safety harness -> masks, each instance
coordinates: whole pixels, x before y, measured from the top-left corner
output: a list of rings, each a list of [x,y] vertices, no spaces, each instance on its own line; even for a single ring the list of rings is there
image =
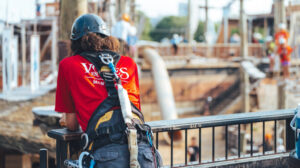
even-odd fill
[[[129,100],[127,92],[122,86],[121,83],[120,78],[117,76],[115,66],[120,59],[120,55],[114,52],[107,50],[99,52],[84,52],[80,54],[82,56],[94,65],[98,73],[104,81],[108,96],[97,108],[92,115],[89,121],[86,131],[82,136],[82,145],[84,152],[82,152],[77,163],[73,165],[79,165],[78,168],[85,167],[93,168],[95,164],[92,154],[95,150],[109,144],[114,143],[124,144],[128,143],[128,146],[130,154],[130,168],[139,168],[140,166],[137,159],[138,153],[138,141],[145,141],[149,142],[152,148],[155,165],[157,167],[159,163],[156,162],[155,149],[152,143],[153,135],[150,126],[144,124],[144,117],[140,110]],[[73,167],[71,162],[67,160],[64,165]],[[118,89],[114,86],[117,85]],[[115,135],[112,137],[109,135]]]

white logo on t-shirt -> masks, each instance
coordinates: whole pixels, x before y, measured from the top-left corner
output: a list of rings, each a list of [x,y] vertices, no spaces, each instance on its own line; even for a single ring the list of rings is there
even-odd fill
[[[93,84],[97,84],[104,85],[103,79],[98,77],[100,76],[99,75],[94,65],[89,63],[81,63],[84,68],[86,74],[89,74],[89,76],[84,76],[87,78],[93,79]],[[122,67],[120,68],[116,68],[117,74],[121,79],[123,83],[124,82],[126,83],[128,82],[127,79],[129,79],[130,75],[129,77],[128,69],[126,67]],[[91,77],[92,76],[94,77]]]

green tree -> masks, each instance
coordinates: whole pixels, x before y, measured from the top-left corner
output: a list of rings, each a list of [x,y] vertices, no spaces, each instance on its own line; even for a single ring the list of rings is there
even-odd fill
[[[205,23],[202,21],[201,20],[198,24],[196,31],[194,35],[194,40],[196,40],[198,42],[203,42],[205,41],[204,34],[204,29]]]
[[[160,40],[166,37],[170,39],[175,33],[177,34],[184,35],[186,27],[187,21],[186,17],[171,16],[167,16],[162,19],[151,32],[150,35],[153,40],[158,41],[162,41]]]
[[[143,21],[138,23],[140,24],[144,24],[142,26],[140,25],[138,25],[142,27],[143,30],[140,37],[140,40],[147,40],[151,41],[152,39],[150,35],[150,33],[152,29],[152,27],[149,17],[146,16],[143,12],[139,11],[138,14],[138,20],[141,21],[141,20]]]

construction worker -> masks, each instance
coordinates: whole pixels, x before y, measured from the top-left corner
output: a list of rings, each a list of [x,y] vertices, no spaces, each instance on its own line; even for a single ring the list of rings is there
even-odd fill
[[[173,50],[173,54],[176,55],[178,54],[178,45],[181,41],[181,39],[179,35],[177,34],[173,34],[173,36],[170,42],[171,42]]]
[[[267,133],[264,138],[265,138],[265,145],[263,147],[265,152],[266,151],[271,151],[273,147],[271,143],[272,137],[272,135],[268,133]]]
[[[283,75],[284,79],[288,79],[289,77],[289,70],[290,60],[290,56],[293,50],[290,46],[289,47],[285,38],[280,38],[278,42],[279,42],[279,46],[277,50],[277,54],[280,56],[280,60],[283,71]]]
[[[112,36],[113,36],[119,39],[120,43],[121,53],[127,54],[129,50],[129,47],[127,43],[128,37],[129,36],[135,36],[137,31],[135,27],[133,26],[133,22],[131,22],[130,17],[129,15],[125,13],[125,14],[122,15],[121,20],[116,23],[112,28]]]
[[[276,32],[275,37],[275,43],[278,47],[280,45],[279,42],[280,39],[282,38],[286,40],[287,41],[289,37],[290,36],[288,31],[286,29],[286,24],[282,23],[281,22],[278,26],[278,32]]]
[[[159,155],[151,146],[147,128],[143,123],[143,116],[140,110],[140,99],[138,73],[136,65],[132,58],[116,54],[119,50],[119,43],[117,39],[109,35],[105,24],[101,18],[96,15],[90,14],[86,14],[79,17],[74,21],[71,32],[71,47],[73,55],[62,60],[59,65],[56,95],[55,111],[64,113],[61,123],[66,123],[66,127],[70,130],[78,130],[80,127],[86,136],[83,140],[84,149],[90,153],[91,163],[95,163],[97,168],[107,167],[128,168],[130,164],[131,154],[128,149],[128,142],[126,132],[128,128],[124,122],[120,106],[120,99],[115,86],[116,78],[107,65],[105,61],[110,61],[111,65],[115,67],[115,74],[121,81],[121,85],[127,90],[132,106],[132,110],[134,118],[132,120],[137,124],[132,127],[139,126],[142,128],[133,128],[137,130],[138,153],[136,153],[140,167],[158,167],[157,165],[161,164]]]
[[[197,144],[196,137],[192,137],[191,140],[191,144],[188,149],[188,153],[190,156],[190,162],[193,162],[198,160],[199,152],[199,146]]]

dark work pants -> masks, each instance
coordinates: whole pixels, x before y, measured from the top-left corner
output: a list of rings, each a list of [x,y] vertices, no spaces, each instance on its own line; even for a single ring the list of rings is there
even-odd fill
[[[110,144],[96,150],[93,155],[96,162],[96,168],[129,168],[129,158],[130,156],[127,144]],[[138,160],[141,167],[142,168],[153,168],[155,167],[154,162],[154,160],[151,148],[149,144],[144,142],[140,142],[138,145]],[[158,159],[159,157],[158,161],[160,166],[162,166],[162,162],[161,157],[157,151],[156,154]]]

